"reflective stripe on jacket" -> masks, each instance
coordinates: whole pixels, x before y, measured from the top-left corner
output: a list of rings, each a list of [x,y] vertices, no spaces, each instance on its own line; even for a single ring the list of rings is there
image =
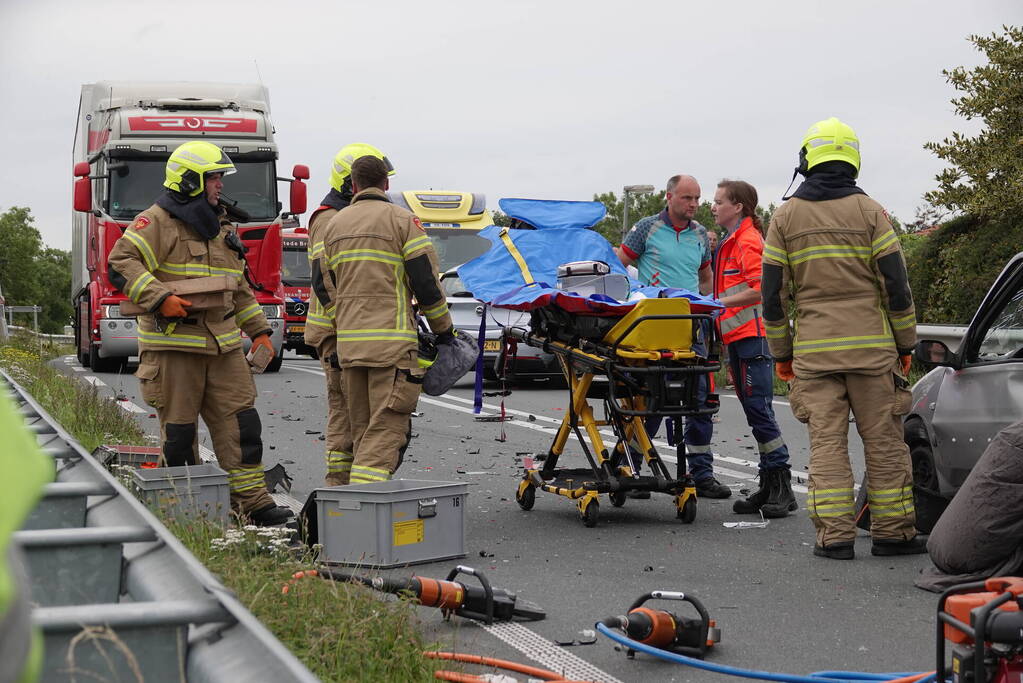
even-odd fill
[[[714,297],[718,298],[734,295],[749,289],[760,290],[763,247],[763,238],[751,219],[746,217],[732,234],[722,241],[717,251],[714,268]],[[723,342],[727,344],[749,337],[765,336],[762,307],[760,303],[726,308],[717,319]]]
[[[323,236],[324,256],[337,284],[335,320],[339,359],[342,367],[354,366],[383,367],[415,360],[418,343],[411,287],[405,265],[425,255],[432,269],[432,288],[436,293],[434,300],[419,300],[431,328],[436,332],[451,330],[452,324],[437,272],[437,259],[433,245],[414,214],[389,202],[381,189],[369,188],[358,193],[351,204],[331,219]]]
[[[321,280],[333,301],[334,295],[334,287],[325,263],[323,236],[330,221],[339,211],[331,207],[321,206],[311,216],[308,226],[307,252],[311,269],[318,269]],[[316,349],[326,338],[336,336],[334,321],[335,309],[333,305],[326,307],[321,303],[315,291],[310,293],[304,338],[306,344]]]
[[[151,313],[138,316],[139,352],[172,350],[211,355],[229,352],[241,345],[240,327],[250,338],[270,331],[266,318],[244,277],[242,259],[226,243],[224,237],[234,228],[223,224],[219,235],[211,240],[204,239],[194,230],[159,206],[154,205],[140,214],[113,246],[109,259],[110,267],[126,280],[121,290],[131,299]],[[212,275],[227,275],[237,279],[238,287],[231,293],[231,306],[191,312],[185,320],[158,329],[155,314],[170,291],[164,283]]]
[[[774,358],[793,358],[793,367],[797,377],[808,378],[839,372],[878,374],[892,370],[898,350],[915,346],[915,310],[905,282],[907,308],[889,311],[889,296],[877,260],[894,253],[902,261],[900,242],[884,209],[864,193],[840,198],[815,202],[793,197],[774,213],[764,248],[763,267],[781,268],[780,306],[766,306],[765,322],[770,349]],[[790,329],[788,314],[793,298],[795,305],[795,335]],[[774,310],[780,311],[781,317],[771,317]]]

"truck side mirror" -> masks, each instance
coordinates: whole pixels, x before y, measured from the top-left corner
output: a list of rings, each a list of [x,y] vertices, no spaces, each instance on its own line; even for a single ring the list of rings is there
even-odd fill
[[[307,206],[307,186],[296,172],[295,179],[290,181],[290,198],[289,207],[290,213],[297,216],[306,212]],[[306,169],[306,177],[308,177],[308,169]],[[295,166],[297,171],[299,167]]]
[[[296,164],[293,169],[293,177],[297,179],[306,180],[310,179],[310,175],[309,166],[302,164]]]
[[[77,162],[74,166],[73,175],[78,178],[84,177],[88,177],[91,173],[91,169],[90,165],[86,160],[81,162]]]
[[[92,212],[92,190],[90,177],[79,177],[74,181],[73,196],[73,207],[75,211],[84,212]]]
[[[914,350],[914,355],[917,360],[926,367],[945,366],[953,366],[956,361],[955,355],[942,341],[926,340],[919,341]]]

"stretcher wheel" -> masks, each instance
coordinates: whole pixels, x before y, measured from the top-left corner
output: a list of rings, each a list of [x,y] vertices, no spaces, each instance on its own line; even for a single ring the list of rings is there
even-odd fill
[[[519,505],[521,509],[528,511],[534,507],[535,501],[535,486],[526,486],[521,493],[516,492],[516,501]]]
[[[611,491],[608,495],[612,506],[617,508],[625,505],[627,497],[626,492],[622,491]]]
[[[585,526],[589,528],[592,528],[596,526],[599,516],[599,505],[597,501],[593,499],[586,507],[582,514],[582,519]]]
[[[697,501],[695,497],[690,497],[683,505],[681,509],[677,511],[677,517],[685,524],[690,524],[695,521],[697,510]]]

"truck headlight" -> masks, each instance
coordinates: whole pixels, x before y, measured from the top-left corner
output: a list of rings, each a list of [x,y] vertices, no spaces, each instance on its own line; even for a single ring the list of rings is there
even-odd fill
[[[283,307],[280,305],[262,305],[261,308],[266,318],[270,319],[275,318],[283,318]]]

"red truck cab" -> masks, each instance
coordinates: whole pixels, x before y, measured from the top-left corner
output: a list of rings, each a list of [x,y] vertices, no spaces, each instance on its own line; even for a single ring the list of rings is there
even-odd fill
[[[284,317],[285,325],[284,348],[316,358],[316,350],[304,343],[305,326],[311,292],[311,273],[308,255],[308,229],[304,227],[286,227],[283,232],[283,252],[281,270],[281,279],[284,291],[285,309]]]

